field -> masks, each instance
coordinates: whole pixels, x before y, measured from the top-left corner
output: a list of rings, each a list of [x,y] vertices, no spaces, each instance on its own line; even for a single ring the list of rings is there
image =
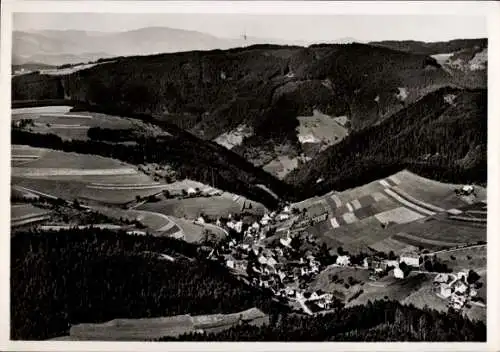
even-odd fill
[[[12,150],[13,158],[19,158],[29,154],[37,157],[27,161],[22,164],[11,168],[12,184],[71,201],[77,199],[89,202],[100,202],[108,204],[123,204],[135,200],[136,196],[145,197],[161,192],[167,185],[152,181],[149,176],[138,171],[135,166],[112,159],[94,155],[61,152],[47,149],[13,145]]]
[[[470,200],[456,195],[454,191],[459,186],[444,184],[423,178],[403,170],[395,175],[355,188],[340,192],[331,192],[319,197],[316,197],[291,205],[301,210],[305,208],[309,214],[316,208],[323,207],[329,214],[328,221],[305,229],[333,248],[341,245],[347,250],[355,252],[368,249],[366,247],[386,252],[392,250],[396,253],[409,249],[416,249],[420,247],[433,250],[486,240],[486,229],[485,225],[486,207],[483,203],[469,204]],[[467,216],[469,221],[460,221],[452,219],[451,212],[463,217]],[[485,190],[477,188],[478,195],[477,199],[482,199]],[[422,200],[418,197],[422,193]]]
[[[219,196],[178,199],[167,199],[156,202],[147,203],[139,207],[139,209],[148,210],[170,215],[180,218],[196,219],[202,214],[211,218],[226,217],[230,214],[239,214],[242,212],[244,203],[247,207],[250,202],[242,197],[232,195],[225,193]],[[252,202],[252,209],[247,210],[253,213],[263,213],[266,209],[258,203]]]
[[[50,106],[41,108],[17,109],[12,109],[12,120],[29,119],[33,120],[34,126],[29,127],[30,130],[37,133],[51,133],[57,135],[63,139],[80,139],[84,140],[88,139],[87,132],[89,128],[94,127],[113,129],[133,129],[141,132],[147,135],[163,135],[168,134],[153,126],[136,119],[122,117],[92,112],[81,112],[75,113],[69,112],[69,107]]]
[[[365,289],[366,285],[369,281],[369,271],[361,269],[336,267],[330,266],[320,273],[309,286],[311,290],[321,290],[332,293],[336,296],[347,301],[350,297],[361,289]],[[361,283],[345,288],[345,283],[347,283],[350,276]],[[332,281],[334,276],[338,277],[338,281],[343,280],[342,283]]]
[[[473,269],[477,271],[486,268],[487,264],[487,250],[485,245],[481,247],[467,248],[449,252],[437,253],[436,256],[439,260],[441,262],[445,264],[450,268],[451,268],[455,271],[458,271],[467,268]]]
[[[252,308],[238,313],[191,316],[187,314],[169,317],[165,317],[134,319],[116,319],[105,323],[97,324],[78,324],[71,327],[69,336],[60,337],[51,340],[69,340],[128,341],[145,341],[160,338],[166,336],[177,336],[181,334],[199,331],[213,332],[227,329],[238,324],[243,320],[249,324],[259,326],[268,322],[268,316],[256,308]]]
[[[282,179],[289,173],[293,170],[298,167],[298,161],[297,157],[291,158],[286,155],[281,155],[274,159],[263,167],[264,170],[276,176],[277,178]]]
[[[313,116],[298,116],[297,119],[300,125],[297,128],[297,136],[300,143],[320,143],[323,149],[331,145],[338,143],[348,135],[348,130],[333,117],[323,114],[317,110],[313,110]]]
[[[361,305],[366,304],[369,300],[373,301],[379,299],[385,299],[385,297],[390,300],[396,300],[402,302],[421,288],[426,282],[430,282],[434,277],[422,274],[409,274],[411,275],[404,279],[396,279],[390,276],[385,277],[378,282],[369,282],[363,286],[363,293],[357,298],[348,303],[347,306]]]
[[[215,142],[223,146],[228,149],[231,149],[242,144],[244,138],[249,137],[253,135],[253,129],[245,125],[239,125],[236,129],[229,132],[224,133],[214,139],[214,143]]]
[[[46,220],[50,218],[50,211],[46,209],[36,207],[30,204],[12,204],[11,207],[11,226],[16,226],[27,225],[32,223],[41,221]]]

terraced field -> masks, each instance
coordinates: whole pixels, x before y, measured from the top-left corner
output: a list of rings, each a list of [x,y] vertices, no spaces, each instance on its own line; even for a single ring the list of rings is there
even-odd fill
[[[49,210],[37,207],[30,204],[12,204],[11,207],[11,226],[14,227],[28,225],[44,221],[50,219],[50,212]]]
[[[138,171],[134,166],[109,158],[92,155],[63,152],[40,148],[33,148],[26,146],[12,146],[12,156],[32,155],[37,157],[11,168],[11,176],[12,184],[53,196],[68,200],[80,199],[89,202],[100,202],[108,204],[124,204],[135,200],[136,196],[145,197],[158,193],[165,189],[166,185],[153,181],[149,176]]]
[[[87,133],[89,128],[94,127],[113,129],[135,129],[149,135],[166,135],[167,133],[158,129],[152,125],[145,123],[140,120],[91,112],[70,112],[70,107],[49,106],[41,108],[15,109],[12,110],[12,120],[31,119],[35,125],[29,127],[33,132],[42,133],[50,133],[55,134],[64,139],[80,139],[84,140],[88,139]]]
[[[420,248],[437,249],[486,240],[486,204],[481,202],[485,199],[486,190],[476,186],[476,197],[458,197],[454,190],[463,186],[440,183],[417,176],[405,170],[386,178],[352,189],[341,192],[333,192],[291,205],[312,212],[322,206],[329,214],[327,221],[306,229],[331,246],[341,245],[352,251],[357,251],[367,247],[386,252],[392,250],[397,253],[409,249]]]

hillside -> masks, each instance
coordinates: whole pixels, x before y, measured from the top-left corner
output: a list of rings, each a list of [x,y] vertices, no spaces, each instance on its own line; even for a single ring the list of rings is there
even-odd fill
[[[344,116],[350,130],[356,130],[372,125],[439,87],[453,84],[453,76],[441,68],[436,60],[424,55],[414,54],[361,44],[315,45],[308,48],[264,45],[222,51],[218,50],[205,52],[198,51],[140,57],[117,58],[115,61],[59,77],[31,74],[13,78],[13,100],[50,99],[66,98],[99,106],[104,109],[124,109],[129,112],[151,114],[162,120],[173,123],[201,138],[213,140],[243,126],[251,130],[233,150],[260,167],[280,157],[294,157],[305,153],[314,156],[309,145],[305,146],[298,139],[299,116],[305,117],[313,115],[313,109],[332,118]]]
[[[99,323],[118,318],[146,318],[170,315],[232,313],[258,306],[267,313],[274,309],[287,310],[274,302],[270,293],[253,289],[229,274],[226,270],[213,263],[200,260],[190,260],[198,257],[196,247],[179,240],[128,235],[104,230],[79,230],[74,229],[41,233],[21,232],[12,237],[11,274],[11,304],[12,310],[11,339],[40,340],[65,334],[72,325],[80,323]],[[158,260],[151,252],[167,254],[177,259],[173,262]]]
[[[325,194],[333,189],[338,190],[361,185],[378,178],[385,177],[405,167],[417,173],[427,177],[453,183],[465,183],[469,182],[486,183],[487,95],[486,90],[461,90],[453,88],[442,88],[428,95],[379,124],[352,134],[339,143],[328,148],[316,158],[290,174],[285,180],[308,194]]]

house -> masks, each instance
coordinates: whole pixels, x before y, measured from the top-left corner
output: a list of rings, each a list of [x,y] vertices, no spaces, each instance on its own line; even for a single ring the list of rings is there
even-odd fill
[[[399,262],[396,260],[384,260],[382,263],[382,265],[384,269],[392,267],[393,268],[399,268]]]
[[[458,280],[462,280],[467,281],[468,277],[468,272],[467,270],[463,270],[459,272],[458,271],[457,276]]]
[[[325,213],[312,217],[311,220],[315,223],[323,222],[327,220],[328,216],[328,214],[326,211]]]
[[[286,238],[282,238],[279,240],[282,245],[286,247],[291,247],[290,245],[292,240],[288,235]]]
[[[434,278],[434,282],[443,283],[449,282],[448,281],[448,275],[444,273],[440,273]]]
[[[449,286],[445,284],[441,284],[440,287],[440,295],[444,297],[444,298],[448,298],[452,295],[452,291],[450,287]]]
[[[229,258],[226,262],[226,266],[232,269],[236,268],[235,267],[235,265],[234,260],[230,259]]]
[[[336,264],[342,266],[346,266],[350,264],[350,257],[346,255],[342,255],[337,257]]]
[[[252,229],[255,229],[253,230],[258,231],[260,227],[260,225],[256,222],[255,221],[252,225]]]
[[[290,215],[288,214],[282,213],[277,216],[279,217],[277,217],[279,221],[283,221],[289,219]]]
[[[420,258],[419,254],[411,252],[407,252],[407,253],[402,254],[400,258],[400,263],[404,262],[405,263],[409,266],[415,267],[419,267],[420,265]]]
[[[286,213],[290,213],[290,207],[289,206],[285,206],[283,212]]]
[[[241,233],[242,229],[243,223],[242,221],[238,221],[234,226],[234,229],[237,231],[235,232]]]
[[[460,281],[458,281],[454,288],[455,290],[455,292],[457,292],[461,294],[465,293],[467,291],[468,287],[467,285]]]
[[[194,188],[190,187],[187,190],[187,192],[188,196],[192,196],[197,194],[198,193]]]
[[[405,277],[404,273],[399,267],[395,267],[393,271],[393,274],[395,278],[402,279]]]
[[[205,221],[203,217],[202,216],[198,217],[195,221],[195,225],[196,224],[202,225],[205,224]]]
[[[472,297],[478,296],[477,295],[477,290],[474,289],[470,289],[469,295]]]

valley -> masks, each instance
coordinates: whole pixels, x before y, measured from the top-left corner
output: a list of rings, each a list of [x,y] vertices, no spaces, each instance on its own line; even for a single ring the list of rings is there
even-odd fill
[[[309,335],[349,341],[373,330],[389,336],[388,326],[403,327],[409,339],[445,338],[445,332],[429,329],[433,318],[445,325],[456,322],[475,339],[482,339],[486,323],[487,165],[487,91],[480,78],[486,74],[486,51],[480,39],[432,46],[387,42],[367,44],[320,44],[307,47],[259,45],[223,50],[179,52],[146,56],[117,57],[102,64],[47,69],[12,76],[11,169],[11,266],[14,315],[11,334],[14,339],[60,340],[153,341],[216,339],[308,340]],[[415,329],[405,315],[419,317],[427,328]],[[50,303],[35,311],[39,299]],[[307,334],[299,331],[299,326],[309,326]]]

